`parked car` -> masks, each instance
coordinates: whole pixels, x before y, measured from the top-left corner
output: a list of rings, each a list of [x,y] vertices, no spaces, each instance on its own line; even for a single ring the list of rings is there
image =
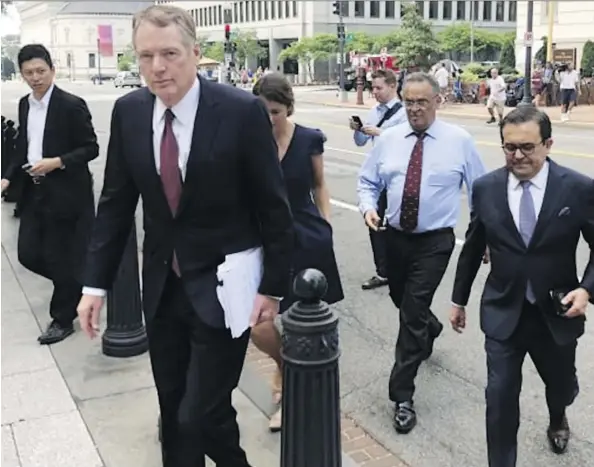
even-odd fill
[[[124,72],[119,72],[116,76],[114,80],[114,85],[116,88],[121,87],[123,88],[127,86],[132,87],[139,87],[139,88],[143,86],[142,80],[139,73],[135,72],[127,71],[122,71]]]

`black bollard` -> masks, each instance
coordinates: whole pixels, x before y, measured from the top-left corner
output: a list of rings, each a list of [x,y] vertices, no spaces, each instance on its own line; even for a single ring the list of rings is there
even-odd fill
[[[102,337],[102,350],[104,355],[112,357],[125,358],[141,355],[148,350],[148,342],[145,328],[143,323],[139,273],[136,227],[133,223],[128,242],[124,251],[117,275],[112,288],[107,295],[107,327]]]
[[[308,269],[299,273],[294,280],[293,291],[300,300],[282,315],[283,330],[282,341],[283,376],[281,448],[281,467],[342,467],[341,441],[339,371],[339,356],[338,317],[321,298],[325,295],[327,288],[326,277],[317,269]]]

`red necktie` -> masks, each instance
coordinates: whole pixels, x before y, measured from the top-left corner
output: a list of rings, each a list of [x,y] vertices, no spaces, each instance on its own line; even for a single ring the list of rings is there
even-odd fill
[[[178,208],[182,190],[182,179],[179,167],[179,150],[177,141],[173,132],[172,124],[175,116],[171,110],[167,109],[165,113],[165,124],[161,141],[160,150],[160,176],[164,192],[173,216],[175,217]],[[176,255],[174,250],[172,264],[172,268],[177,275],[181,275]]]
[[[404,187],[401,205],[400,226],[405,232],[411,232],[418,226],[419,207],[421,183],[423,154],[423,140],[426,134],[418,134],[416,143],[413,149],[410,159],[407,171]]]

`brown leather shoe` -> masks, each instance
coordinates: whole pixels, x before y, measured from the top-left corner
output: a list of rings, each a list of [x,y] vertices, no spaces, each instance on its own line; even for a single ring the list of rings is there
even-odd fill
[[[566,452],[568,445],[570,437],[570,429],[568,423],[567,417],[564,416],[561,423],[559,427],[555,427],[549,426],[547,430],[547,437],[552,451],[557,454],[562,454]]]

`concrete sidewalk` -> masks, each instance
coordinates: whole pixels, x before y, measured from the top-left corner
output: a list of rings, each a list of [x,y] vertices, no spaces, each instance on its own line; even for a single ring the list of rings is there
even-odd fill
[[[359,109],[364,108],[372,108],[376,103],[366,90],[363,97],[364,105],[356,105],[356,92],[347,92],[348,102],[342,103],[336,89],[332,90],[325,89],[317,90],[312,90],[295,88],[295,98],[300,103],[323,105],[337,107],[355,108]],[[560,122],[560,118],[561,112],[559,107],[543,107],[543,108],[555,124],[567,126],[576,126],[594,129],[594,106],[583,105],[574,108],[571,115],[571,121],[567,122]],[[439,111],[440,115],[466,118],[487,119],[488,114],[485,106],[480,104],[448,104]],[[512,111],[512,108],[507,108],[506,112]]]
[[[161,467],[160,450],[157,435],[157,401],[147,355],[125,360],[114,359],[102,356],[99,341],[90,342],[80,331],[65,341],[50,347],[38,345],[36,339],[49,320],[47,309],[51,290],[49,282],[28,272],[18,263],[16,251],[17,220],[11,217],[13,205],[2,203],[2,249],[1,272],[2,300],[2,454],[1,463],[3,467]],[[280,436],[268,434],[268,417],[239,389],[234,395],[234,403],[238,413],[243,445],[254,467],[273,467],[279,464]],[[250,388],[259,383],[248,375],[242,375]],[[266,388],[262,379],[259,387]]]

